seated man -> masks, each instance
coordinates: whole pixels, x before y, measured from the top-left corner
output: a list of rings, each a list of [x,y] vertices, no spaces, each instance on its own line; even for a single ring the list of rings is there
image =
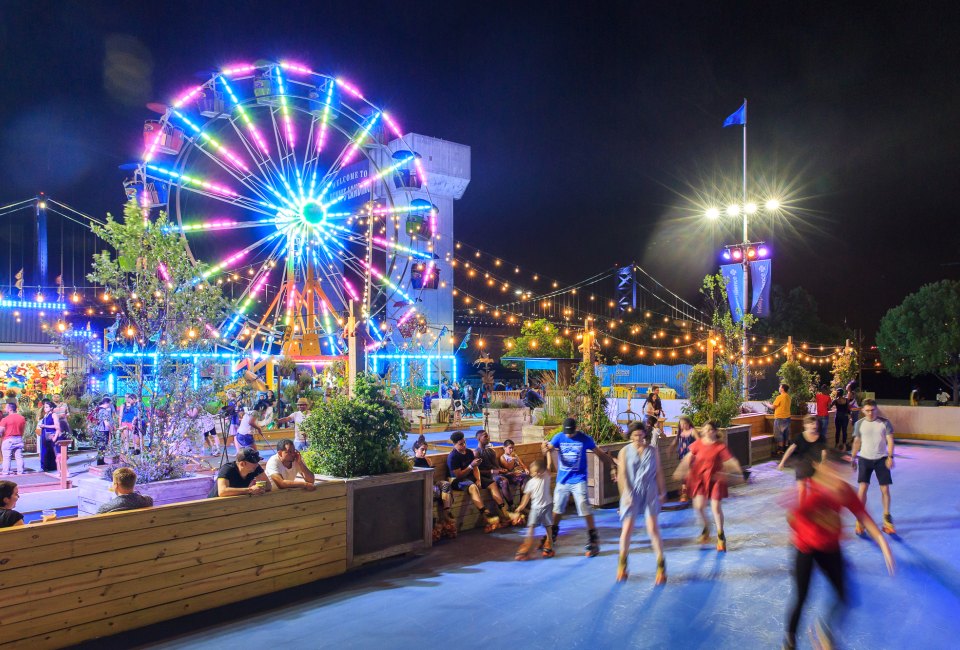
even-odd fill
[[[457,431],[451,434],[450,440],[454,444],[454,448],[448,456],[447,464],[453,490],[467,491],[473,504],[482,514],[486,520],[485,532],[491,532],[500,526],[501,518],[512,519],[514,516],[504,510],[502,495],[497,502],[501,517],[494,514],[484,505],[480,492],[481,485],[483,482],[478,468],[483,461],[468,449],[462,432]]]
[[[219,470],[215,483],[207,497],[209,498],[244,495],[259,495],[271,491],[271,481],[266,480],[263,468],[259,466],[260,456],[257,450],[249,447],[243,447],[237,453],[234,462],[225,463]]]
[[[115,498],[100,506],[96,514],[138,509],[152,507],[154,502],[152,497],[143,495],[135,491],[137,476],[134,470],[126,467],[122,467],[115,470],[112,475],[113,483],[113,490],[116,494]]]
[[[310,491],[316,490],[314,474],[307,467],[303,461],[300,452],[296,450],[294,440],[284,439],[277,443],[277,453],[267,461],[266,474],[277,488],[282,489],[300,488]],[[298,479],[298,473],[302,478]]]

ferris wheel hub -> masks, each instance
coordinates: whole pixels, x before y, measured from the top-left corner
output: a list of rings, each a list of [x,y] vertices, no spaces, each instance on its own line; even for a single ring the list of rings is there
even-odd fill
[[[318,200],[308,199],[301,204],[299,214],[300,218],[307,226],[316,227],[322,226],[326,220],[327,214],[327,210]]]

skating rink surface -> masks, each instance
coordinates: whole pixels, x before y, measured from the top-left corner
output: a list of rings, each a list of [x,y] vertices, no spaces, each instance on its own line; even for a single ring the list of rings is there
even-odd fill
[[[635,531],[627,583],[615,584],[619,522],[614,508],[596,512],[602,552],[597,558],[584,557],[585,527],[570,509],[563,522],[555,559],[517,562],[512,559],[523,532],[515,527],[490,534],[474,531],[441,542],[421,556],[388,561],[347,575],[87,644],[91,648],[232,648],[271,647],[336,648],[592,648],[778,648],[782,640],[786,611],[792,598],[792,556],[784,507],[794,490],[793,472],[780,473],[772,462],[756,465],[750,483],[734,488],[724,504],[728,553],[697,545],[698,525],[691,509],[664,511],[661,515],[669,582],[661,588],[653,585],[655,560],[643,527]],[[889,539],[898,565],[895,577],[889,577],[876,543],[853,536],[853,518],[846,512],[844,549],[853,601],[839,636],[840,648],[873,649],[960,648],[960,443],[898,443],[891,508],[898,533]],[[808,630],[833,601],[826,581],[816,574],[799,635],[799,647],[810,647]],[[879,489],[873,484],[868,497],[868,510],[879,522],[881,511]]]

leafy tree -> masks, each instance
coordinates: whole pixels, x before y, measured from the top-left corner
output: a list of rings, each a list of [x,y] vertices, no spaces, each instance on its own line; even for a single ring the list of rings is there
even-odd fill
[[[139,400],[142,438],[140,454],[130,454],[128,449],[117,449],[123,464],[133,466],[142,482],[182,476],[187,461],[188,439],[198,439],[196,433],[183,426],[188,420],[186,412],[191,405],[204,405],[212,398],[212,389],[192,386],[192,364],[171,355],[186,349],[196,351],[212,347],[218,334],[212,328],[225,314],[226,302],[218,286],[204,281],[206,266],[191,263],[178,233],[170,228],[165,214],[152,221],[145,219],[134,200],[125,205],[123,218],[120,222],[108,215],[105,226],[93,226],[93,232],[110,247],[94,257],[89,280],[103,286],[104,300],[115,307],[116,321],[113,327],[114,350],[146,351],[152,354],[148,363],[141,356],[127,362],[121,359],[123,374],[133,380],[121,389],[134,394]]]
[[[544,319],[525,322],[521,328],[521,335],[515,338],[507,338],[504,343],[506,354],[513,357],[520,357],[535,358],[539,357],[552,358],[574,358],[574,347],[572,341],[560,335],[557,326]]]
[[[707,311],[711,314],[712,328],[717,338],[707,344],[714,345],[719,352],[719,366],[725,374],[723,385],[730,388],[739,395],[743,394],[744,381],[748,379],[743,377],[742,358],[742,343],[744,332],[754,326],[758,320],[753,314],[746,314],[740,323],[735,322],[730,311],[725,281],[721,273],[705,276],[701,292],[705,299]],[[718,387],[715,394],[719,397],[720,391]]]
[[[960,317],[960,281],[944,280],[939,282],[926,285],[916,292],[907,296],[900,305],[889,310],[881,320],[876,339],[882,362],[889,372],[895,377],[913,377],[921,375],[932,374],[951,390],[955,406],[960,398]]]
[[[834,359],[832,366],[832,387],[837,388],[845,387],[849,382],[857,377],[859,370],[859,363],[856,351],[851,348],[847,348]]]
[[[315,404],[310,414],[301,426],[310,441],[310,448],[302,454],[309,469],[317,473],[345,478],[381,474],[409,469],[409,465],[400,451],[400,444],[405,437],[406,423],[399,408],[386,395],[382,384],[372,375],[362,373],[357,375],[353,398],[341,393],[328,401]]]
[[[698,364],[691,369],[686,378],[686,386],[688,401],[682,408],[682,412],[690,417],[694,426],[698,427],[709,421],[715,421],[719,427],[729,427],[734,417],[740,413],[741,395],[737,385],[731,383],[732,379],[731,373],[723,367],[715,367],[711,370],[704,364]],[[711,374],[714,384],[715,398],[712,402],[709,397]]]
[[[607,409],[607,401],[600,380],[592,364],[582,361],[579,365],[575,375],[575,380],[569,389],[569,396],[566,401],[569,409],[569,416],[575,418],[581,431],[593,437],[598,444],[605,444],[622,440],[620,428],[610,419]]]

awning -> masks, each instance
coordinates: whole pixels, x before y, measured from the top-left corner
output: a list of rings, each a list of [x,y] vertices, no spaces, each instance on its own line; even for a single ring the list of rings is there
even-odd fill
[[[65,361],[68,359],[64,356],[54,352],[0,352],[0,362],[20,362],[29,363],[42,362]]]

